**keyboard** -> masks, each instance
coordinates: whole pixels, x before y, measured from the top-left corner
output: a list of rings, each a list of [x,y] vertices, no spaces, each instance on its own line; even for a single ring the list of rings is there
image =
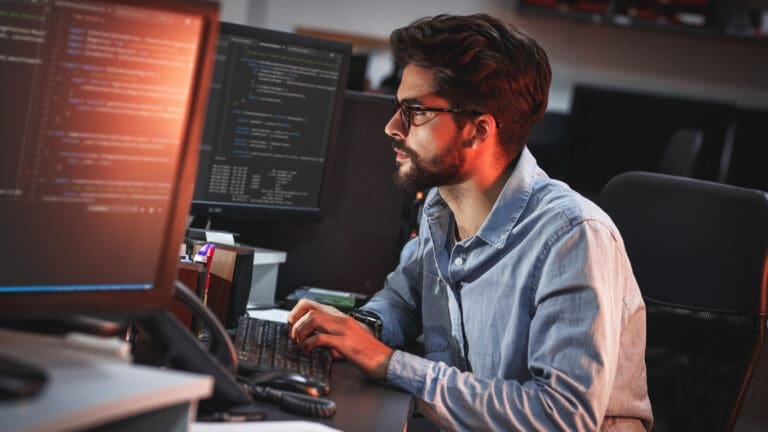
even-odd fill
[[[263,372],[281,370],[300,373],[322,384],[326,389],[330,389],[330,377],[333,358],[329,349],[322,347],[318,347],[307,353],[298,347],[288,336],[288,327],[287,323],[271,321],[249,317],[241,317],[239,320],[234,344],[240,364],[244,363],[250,368]]]

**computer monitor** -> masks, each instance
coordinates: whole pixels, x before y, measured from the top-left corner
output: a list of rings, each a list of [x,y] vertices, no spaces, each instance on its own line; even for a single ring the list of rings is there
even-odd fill
[[[343,95],[350,63],[351,45],[346,43],[222,22],[219,38],[213,79],[192,208],[194,216],[253,219],[277,221],[318,219],[321,215],[322,187],[328,153],[337,132]]]
[[[7,317],[10,313],[128,311],[164,307],[173,297],[178,258],[191,199],[218,25],[218,6],[212,2],[172,0],[58,1],[2,1],[0,19],[4,36],[0,44],[0,140],[3,146],[0,171],[0,315]]]
[[[254,223],[239,219],[223,220],[219,227],[224,230],[241,233],[244,242],[286,252],[288,259],[279,265],[276,298],[281,300],[296,289],[304,285],[354,292],[370,295],[381,289],[386,277],[397,265],[401,248],[408,235],[413,197],[394,184],[393,175],[396,169],[392,147],[392,138],[385,134],[384,127],[391,116],[393,96],[347,91],[344,96],[343,119],[335,149],[335,155],[326,174],[325,183],[331,197],[325,208],[322,221],[267,223]]]

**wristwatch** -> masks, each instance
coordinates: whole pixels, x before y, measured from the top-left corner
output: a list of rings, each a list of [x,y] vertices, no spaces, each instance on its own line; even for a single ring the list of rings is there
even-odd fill
[[[359,309],[354,309],[348,313],[349,316],[358,321],[366,325],[372,329],[374,335],[377,339],[381,340],[383,324],[381,318],[375,313],[367,310]]]

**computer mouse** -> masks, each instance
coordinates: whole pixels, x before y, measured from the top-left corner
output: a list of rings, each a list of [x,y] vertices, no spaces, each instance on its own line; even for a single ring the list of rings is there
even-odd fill
[[[317,397],[329,393],[327,387],[313,379],[295,372],[283,371],[272,371],[261,374],[259,374],[250,378],[250,382],[255,385],[260,385],[282,390],[291,391],[306,394],[310,396]]]

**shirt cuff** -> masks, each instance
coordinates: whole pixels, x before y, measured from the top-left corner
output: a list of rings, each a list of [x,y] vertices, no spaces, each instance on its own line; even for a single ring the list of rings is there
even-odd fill
[[[419,396],[423,393],[424,389],[427,371],[430,369],[432,362],[424,358],[408,353],[399,350],[395,350],[390,360],[387,372],[387,379],[388,383],[398,387],[410,393],[415,396]]]

